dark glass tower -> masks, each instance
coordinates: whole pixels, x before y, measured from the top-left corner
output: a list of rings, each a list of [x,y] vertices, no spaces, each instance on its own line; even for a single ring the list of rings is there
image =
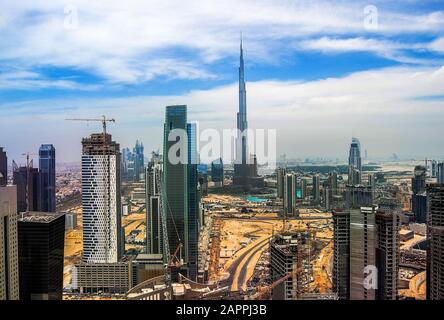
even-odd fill
[[[419,223],[426,223],[427,213],[427,203],[426,190],[425,192],[426,186],[426,179],[427,171],[426,167],[418,165],[420,166],[415,166],[414,171],[414,175],[412,179],[412,210],[415,216],[415,220]]]
[[[13,160],[13,184],[17,186],[17,208],[18,212],[33,211],[38,210],[39,196],[39,173],[37,168],[33,168],[32,160],[27,166],[23,166],[19,167]]]
[[[39,198],[39,211],[46,212],[56,212],[56,175],[55,152],[55,147],[51,144],[42,144],[39,150],[39,169],[40,173],[39,190],[40,195]]]
[[[199,226],[199,204],[200,202],[198,190],[198,174],[197,167],[198,161],[197,148],[196,125],[193,123],[187,123],[188,149],[188,194],[188,233],[189,237],[188,242],[188,274],[189,278],[195,281],[197,280],[198,266],[198,248]]]
[[[213,182],[221,182],[223,185],[224,179],[224,170],[222,158],[218,158],[220,159],[214,160],[211,164],[211,177]]]
[[[3,147],[0,147],[0,186],[6,186],[8,181],[7,176],[8,178],[7,165],[7,157],[6,153],[3,149]]]
[[[166,226],[170,251],[172,254],[178,247],[180,243],[183,245],[182,250],[178,254],[187,264],[189,256],[189,252],[188,248],[189,244],[188,222],[188,168],[186,163],[172,163],[172,159],[169,159],[169,149],[180,141],[182,148],[178,149],[175,155],[187,162],[188,156],[187,151],[188,141],[181,141],[179,140],[169,141],[169,135],[172,130],[176,129],[180,129],[182,133],[187,133],[187,109],[186,105],[180,105],[176,106],[167,106],[165,115],[163,153],[164,157],[163,166],[163,204],[164,216],[167,222]]]
[[[361,162],[362,162],[360,151],[360,143],[358,139],[356,138],[352,138],[352,141],[350,146],[349,155],[349,166],[351,166],[358,171],[357,175],[358,173],[359,178],[353,180],[359,180],[359,184],[360,183],[362,174],[362,166]]]
[[[19,274],[20,300],[62,300],[63,281],[65,218],[64,214],[60,214],[36,212],[26,212],[19,217],[18,226],[19,260]]]

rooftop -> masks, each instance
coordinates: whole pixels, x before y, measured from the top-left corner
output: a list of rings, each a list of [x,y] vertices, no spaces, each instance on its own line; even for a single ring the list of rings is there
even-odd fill
[[[41,212],[31,211],[29,212],[25,212],[20,214],[20,216],[19,221],[24,222],[47,223],[51,222],[53,221],[64,215],[64,213],[55,213]]]

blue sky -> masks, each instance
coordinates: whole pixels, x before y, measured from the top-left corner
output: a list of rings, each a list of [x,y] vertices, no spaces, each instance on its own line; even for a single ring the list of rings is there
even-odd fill
[[[290,0],[198,1],[77,1],[23,0],[2,4],[0,15],[0,109],[3,115],[0,125],[0,145],[5,146],[10,158],[21,160],[20,153],[36,150],[41,143],[55,143],[61,161],[79,161],[80,139],[98,127],[63,121],[68,117],[95,117],[105,114],[118,119],[111,131],[123,147],[142,139],[147,150],[160,148],[164,107],[168,104],[185,103],[189,105],[189,118],[201,122],[201,127],[234,128],[237,106],[237,74],[240,30],[243,34],[246,64],[247,96],[250,127],[278,129],[278,153],[285,153],[290,157],[316,156],[345,158],[351,137],[356,135],[372,157],[386,157],[394,153],[408,157],[444,157],[443,129],[440,120],[444,114],[444,5],[442,1],[294,1]]]

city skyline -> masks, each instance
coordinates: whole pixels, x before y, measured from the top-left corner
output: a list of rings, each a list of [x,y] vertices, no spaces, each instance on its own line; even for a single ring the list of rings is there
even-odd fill
[[[169,2],[158,6],[131,0],[125,13],[119,5],[76,1],[70,8],[44,1],[26,3],[26,9],[11,3],[6,5],[0,18],[0,35],[6,40],[0,46],[0,106],[8,115],[8,121],[2,123],[2,136],[10,160],[22,161],[21,154],[44,143],[52,143],[60,152],[59,162],[79,162],[81,151],[79,139],[98,130],[96,126],[63,122],[66,117],[95,117],[105,114],[118,120],[109,130],[123,146],[130,146],[138,139],[144,142],[146,150],[161,149],[163,108],[167,105],[188,104],[190,118],[199,121],[201,128],[236,128],[236,121],[233,116],[238,108],[238,87],[237,80],[239,34],[242,30],[248,94],[250,128],[277,128],[277,152],[292,158],[319,157],[345,158],[350,137],[357,136],[369,154],[369,158],[388,157],[395,153],[402,157],[442,157],[443,144],[433,137],[439,135],[444,93],[440,85],[444,80],[444,11],[437,0],[425,3],[411,2],[402,6],[393,2],[373,1],[376,12],[365,2],[342,1],[338,5],[326,0],[316,4],[289,1],[234,4],[229,1],[214,7]],[[163,19],[173,8],[181,8],[193,18]],[[158,18],[148,22],[144,17],[154,12]],[[149,29],[155,25],[160,34],[153,34]],[[253,16],[250,9],[253,5],[258,12]],[[376,13],[376,18],[369,22],[368,16]],[[309,136],[311,139],[294,139],[299,136]],[[424,137],[430,137],[427,144],[421,143]]]

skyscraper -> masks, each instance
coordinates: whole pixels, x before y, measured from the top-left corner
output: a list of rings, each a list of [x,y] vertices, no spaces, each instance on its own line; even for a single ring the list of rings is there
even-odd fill
[[[426,192],[425,193],[426,185],[426,179],[427,171],[426,167],[422,166],[415,166],[414,171],[414,175],[412,179],[412,210],[415,216],[415,220],[419,223],[425,223],[427,215]]]
[[[284,195],[284,185],[285,181],[286,169],[284,168],[278,168],[277,171],[277,197],[281,199],[283,199]]]
[[[19,256],[20,300],[61,300],[63,287],[64,251],[65,221],[65,215],[61,214],[37,212],[26,212],[21,215],[18,222]]]
[[[188,201],[188,277],[195,282],[197,280],[198,266],[198,251],[199,229],[199,223],[200,219],[199,214],[200,202],[200,198],[198,190],[198,173],[197,168],[198,162],[196,123],[188,123],[187,126],[188,150],[188,175],[187,179]]]
[[[160,179],[162,179],[162,163],[160,160],[153,157],[146,168],[146,174],[145,178],[146,188],[146,195],[147,217],[146,227],[147,249],[147,253],[154,254],[163,254],[163,248],[162,219],[162,214],[160,205],[161,197],[161,192]]]
[[[427,186],[427,206],[428,210],[427,235],[429,245],[427,251],[427,282],[426,286],[427,290],[427,299],[434,300],[444,300],[444,215],[444,184],[433,184]]]
[[[376,296],[375,293],[375,287],[370,285],[366,287],[365,282],[367,275],[365,271],[367,267],[376,265],[375,246],[376,243],[375,220],[376,207],[371,207],[351,208],[350,211],[350,300],[374,300]]]
[[[303,178],[301,180],[301,198],[304,199],[308,196],[307,187],[307,179]]]
[[[241,135],[237,137],[236,148],[236,159],[234,167],[234,183],[240,185],[247,185],[248,175],[248,170],[249,172],[247,161],[249,160],[248,149],[247,133],[248,125],[247,118],[246,89],[244,73],[244,62],[243,53],[242,42],[241,40],[240,49],[240,55],[239,78],[239,111],[237,114],[237,124],[238,134],[241,133]]]
[[[0,186],[0,300],[19,300],[19,276],[18,253],[17,218],[18,219],[17,209],[16,186],[12,185],[13,186]]]
[[[313,201],[318,204],[319,202],[320,204],[320,176],[318,175],[314,175],[312,179],[313,179],[312,184],[312,191]]]
[[[211,177],[213,182],[217,183],[221,186],[223,185],[224,179],[224,170],[222,158],[221,158],[214,160],[211,164]]]
[[[437,182],[440,184],[444,184],[444,162],[441,162],[437,164]]]
[[[0,186],[6,186],[8,182],[8,176],[7,157],[6,153],[3,149],[3,147],[0,147]]]
[[[38,209],[39,201],[39,173],[37,168],[33,168],[33,164],[32,160],[25,166],[18,166],[13,160],[13,184],[17,186],[17,208],[18,212],[32,211]]]
[[[333,292],[337,294],[340,300],[349,300],[350,296],[350,289],[349,291],[350,283],[350,210],[342,210],[338,209],[333,211],[332,215],[333,221],[333,234],[334,238],[333,245],[333,270],[332,272]]]
[[[306,284],[309,283],[310,274],[309,261],[309,242],[310,234],[301,232],[293,232],[291,233],[277,234],[270,240],[270,265],[272,281],[278,281],[284,277],[289,276],[285,281],[283,281],[273,288],[272,295],[272,300],[296,300],[303,294],[306,288]]]
[[[362,159],[361,160],[360,146],[361,148],[360,143],[358,139],[356,138],[352,138],[352,141],[350,146],[349,155],[349,165],[353,166],[355,169],[359,171],[359,175],[361,176],[362,172],[362,167],[361,163]]]
[[[379,209],[376,213],[375,219],[376,225],[376,232],[377,236],[376,243],[376,265],[378,272],[378,285],[376,291],[376,300],[397,300],[398,296],[399,253],[400,249],[400,239],[399,235],[400,221],[400,216],[398,210],[394,211],[387,209]]]
[[[170,252],[174,252],[182,243],[182,249],[179,254],[186,264],[188,262],[189,252],[188,248],[189,244],[188,219],[189,212],[188,207],[188,167],[186,162],[188,161],[188,141],[179,141],[182,148],[178,149],[175,155],[183,161],[177,163],[173,163],[173,159],[170,159],[169,154],[170,148],[176,144],[176,140],[170,142],[169,135],[172,130],[179,129],[182,133],[187,131],[187,109],[186,105],[178,105],[174,106],[167,106],[166,109],[164,129],[163,152],[164,157],[163,164],[163,202],[164,216],[167,222],[166,227],[168,236]]]
[[[52,144],[42,144],[39,150],[39,203],[38,210],[42,212],[56,212],[56,172],[55,149]]]
[[[124,251],[124,241],[121,224],[120,165],[120,157],[119,144],[113,141],[110,134],[92,134],[90,137],[82,139],[82,197],[83,219],[83,252],[82,261],[88,263],[109,263],[118,262]]]
[[[133,150],[134,162],[134,176],[133,181],[139,182],[144,172],[144,147],[142,143],[137,140],[135,146]]]
[[[332,194],[335,195],[339,194],[338,183],[338,177],[337,172],[333,172],[329,173],[329,185],[332,191]]]
[[[286,216],[290,216],[294,214],[295,212],[295,208],[296,200],[295,202],[296,194],[296,177],[293,173],[289,173],[285,175],[284,186],[283,204],[284,206],[284,215]]]
[[[263,179],[257,175],[257,163],[256,158],[253,154],[250,158],[248,147],[248,141],[247,134],[248,130],[247,113],[246,90],[244,66],[244,62],[242,42],[241,39],[240,48],[239,84],[239,111],[237,114],[237,123],[238,135],[236,143],[236,157],[234,167],[234,171],[233,184],[242,186],[245,188],[249,188],[250,186],[257,187],[262,187],[264,183]]]

